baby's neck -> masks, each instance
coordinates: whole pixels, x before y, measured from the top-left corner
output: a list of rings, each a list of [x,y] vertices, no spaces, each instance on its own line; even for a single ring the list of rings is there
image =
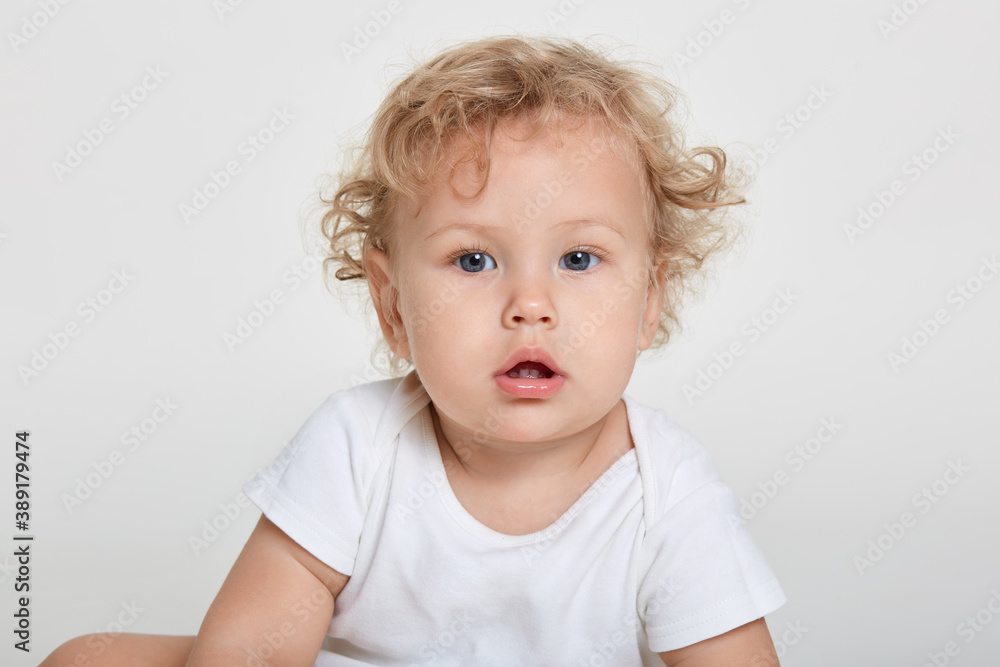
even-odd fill
[[[477,440],[473,449],[463,441],[453,442],[447,437],[435,411],[434,422],[438,445],[451,488],[466,511],[481,523],[499,532],[513,535],[526,534],[542,530],[564,514],[609,467],[633,447],[624,403],[620,400],[605,417],[572,438],[548,443],[499,443]]]

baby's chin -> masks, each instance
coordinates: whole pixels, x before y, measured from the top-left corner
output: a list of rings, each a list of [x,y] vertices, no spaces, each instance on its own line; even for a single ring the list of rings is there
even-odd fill
[[[555,445],[591,430],[608,416],[621,397],[611,398],[597,409],[567,409],[550,401],[525,399],[474,402],[466,401],[437,403],[431,394],[432,404],[445,435],[450,443],[471,448],[486,447],[511,451],[535,451]]]

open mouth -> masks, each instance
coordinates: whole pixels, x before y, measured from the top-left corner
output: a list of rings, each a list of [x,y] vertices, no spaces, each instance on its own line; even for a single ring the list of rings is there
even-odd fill
[[[532,379],[549,378],[553,376],[554,372],[543,363],[532,361],[523,361],[514,366],[504,374],[508,377],[515,378]]]
[[[548,357],[544,350],[534,350],[527,347],[519,350],[504,362],[512,364],[508,369],[499,371],[495,378],[499,390],[518,399],[547,399],[556,395],[562,388],[566,381],[563,371],[555,365],[555,361]]]

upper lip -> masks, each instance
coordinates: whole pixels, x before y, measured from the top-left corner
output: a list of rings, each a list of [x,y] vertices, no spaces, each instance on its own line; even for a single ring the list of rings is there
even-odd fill
[[[563,371],[558,367],[553,359],[543,348],[537,347],[526,346],[520,348],[508,357],[501,368],[495,375],[504,375],[519,363],[530,361],[537,362],[545,365],[552,371],[554,375],[564,375]]]

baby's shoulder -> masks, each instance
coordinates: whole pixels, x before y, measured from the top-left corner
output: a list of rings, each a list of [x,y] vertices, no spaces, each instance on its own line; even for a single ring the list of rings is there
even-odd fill
[[[395,438],[399,431],[429,400],[421,385],[412,374],[402,378],[394,378],[357,385],[331,393],[311,415],[303,426],[297,439],[311,441],[327,441],[331,438],[336,438],[352,449],[369,449],[376,454]]]
[[[285,478],[290,489],[297,485],[320,484],[332,478],[351,478],[355,484],[366,485],[384,458],[386,447],[381,448],[378,443],[391,440],[391,432],[398,432],[400,422],[405,423],[405,411],[400,411],[400,403],[420,406],[420,400],[414,402],[412,388],[403,386],[405,379],[389,379],[350,387],[330,393],[309,415],[276,458],[255,477],[255,481],[277,485],[278,478]]]
[[[724,486],[710,452],[692,433],[670,418],[665,411],[642,404],[626,396],[630,428],[637,456],[646,509],[644,513],[648,521],[655,521],[661,518],[686,498],[709,485]]]
[[[376,425],[381,418],[400,382],[399,378],[378,381],[355,385],[332,392],[325,399],[313,415],[330,422],[358,423],[367,423],[372,426]]]

